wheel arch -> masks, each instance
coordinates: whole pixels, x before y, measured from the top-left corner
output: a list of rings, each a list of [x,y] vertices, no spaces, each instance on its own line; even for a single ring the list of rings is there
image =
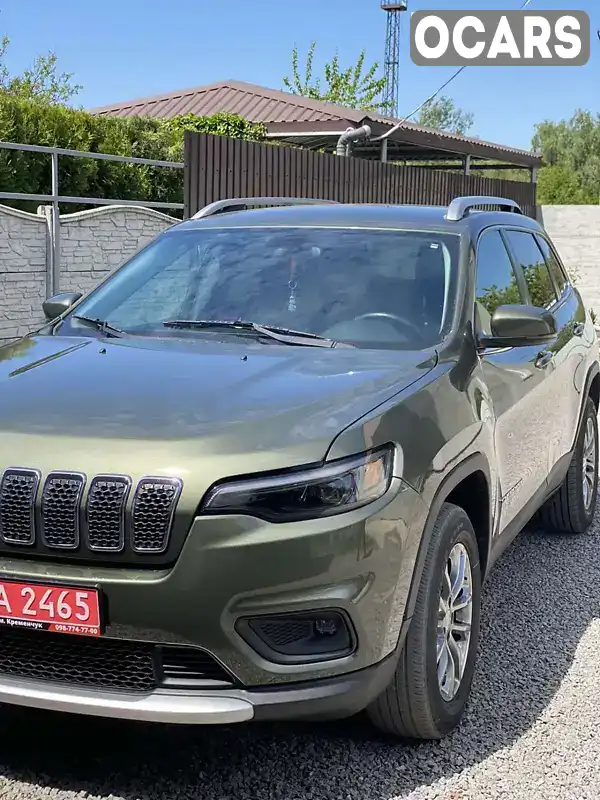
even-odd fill
[[[491,479],[488,461],[482,453],[475,453],[462,462],[447,474],[436,491],[428,512],[416,559],[405,612],[405,629],[413,614],[425,562],[434,526],[442,506],[446,502],[451,502],[461,507],[469,517],[474,528],[479,548],[480,566],[484,579],[489,559],[493,527],[491,493]]]
[[[595,404],[596,408],[600,413],[600,362],[594,361],[588,371],[584,386],[575,436],[573,443],[573,448],[575,448],[580,435],[585,415],[586,400],[589,396]]]
[[[595,404],[596,408],[600,410],[600,367],[598,362],[594,362],[588,373],[586,381],[586,389],[585,396],[589,395]]]

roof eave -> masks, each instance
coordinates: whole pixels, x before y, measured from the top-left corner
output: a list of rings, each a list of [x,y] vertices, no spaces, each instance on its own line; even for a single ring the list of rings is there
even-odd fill
[[[461,157],[469,155],[476,158],[512,164],[519,167],[538,168],[542,166],[542,158],[532,153],[506,148],[489,143],[436,132],[437,131],[408,127],[403,127],[391,134],[388,141],[412,146],[417,150],[427,150],[447,153],[449,157]],[[355,127],[356,123],[347,119],[320,122],[316,121],[301,123],[268,123],[267,128],[269,138],[289,141],[296,139],[322,137],[328,139],[341,134],[349,127]],[[366,116],[360,122],[370,124],[374,138],[380,136],[388,132],[394,126],[375,121]]]

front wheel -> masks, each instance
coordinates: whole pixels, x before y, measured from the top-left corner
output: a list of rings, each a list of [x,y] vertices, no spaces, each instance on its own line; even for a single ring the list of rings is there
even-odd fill
[[[598,478],[598,459],[599,455],[597,410],[592,398],[587,398],[581,427],[566,477],[558,490],[539,511],[538,520],[541,528],[550,532],[577,534],[586,532],[593,521],[597,502]]]
[[[371,719],[380,730],[405,738],[434,740],[442,738],[460,723],[470,693],[479,637],[481,582],[478,547],[474,531],[468,516],[460,507],[446,502],[442,507],[433,529],[414,612],[403,650],[392,683],[369,707],[368,712]]]

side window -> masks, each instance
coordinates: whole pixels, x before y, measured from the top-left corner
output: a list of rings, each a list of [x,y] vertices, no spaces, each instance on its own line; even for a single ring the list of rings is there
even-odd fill
[[[509,304],[519,304],[524,303],[511,261],[503,240],[498,230],[484,232],[479,241],[477,251],[476,280],[476,292],[475,296],[478,327],[484,333],[491,333],[490,326],[490,317],[499,306]]]
[[[541,236],[536,236],[536,240],[542,252],[549,270],[554,280],[559,296],[563,293],[569,281],[568,277],[565,272],[556,255],[546,239]]]
[[[547,308],[556,302],[557,297],[548,267],[533,235],[529,232],[512,230],[505,230],[505,235],[516,260],[523,272],[527,285],[532,305],[542,308]]]

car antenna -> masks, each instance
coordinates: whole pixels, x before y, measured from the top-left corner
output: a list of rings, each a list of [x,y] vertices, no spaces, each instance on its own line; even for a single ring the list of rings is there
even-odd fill
[[[433,100],[452,82],[470,65],[463,65],[445,82],[430,96],[409,114],[402,119],[388,131],[380,136],[369,140],[372,142],[384,141],[397,131],[427,104]],[[530,4],[532,0],[527,0],[520,6],[519,10],[523,10]],[[600,39],[600,29],[598,35]]]

